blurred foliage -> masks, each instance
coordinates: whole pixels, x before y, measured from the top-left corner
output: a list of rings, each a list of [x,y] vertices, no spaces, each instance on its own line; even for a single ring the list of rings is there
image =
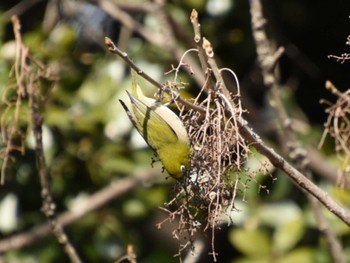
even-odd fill
[[[55,26],[47,30],[46,6],[55,1],[33,1],[20,15],[24,42],[29,48],[32,55],[46,64],[60,79],[54,86],[42,84],[45,155],[52,182],[52,189],[59,213],[76,206],[87,197],[113,181],[150,169],[159,169],[159,177],[153,185],[142,185],[66,227],[67,231],[79,253],[86,262],[112,262],[124,254],[128,244],[133,244],[140,262],[179,262],[173,256],[178,250],[177,241],[172,238],[171,232],[176,225],[158,230],[155,225],[164,219],[164,213],[159,209],[172,195],[173,181],[162,174],[159,166],[151,167],[152,154],[132,128],[118,101],[131,86],[127,67],[116,57],[107,53],[100,39],[93,38],[86,21],[62,14]],[[253,263],[274,262],[278,263],[299,262],[331,262],[325,241],[318,231],[305,196],[281,172],[271,170],[272,177],[257,169],[255,178],[243,177],[247,185],[241,186],[232,216],[233,225],[222,230],[224,238],[215,240],[219,262]],[[254,69],[255,51],[250,31],[248,0],[225,1],[215,10],[215,0],[201,1],[177,1],[168,2],[165,7],[192,37],[189,15],[193,7],[199,10],[203,33],[214,45],[220,64],[235,69],[240,77],[244,94],[255,107],[249,109],[251,117],[262,111],[261,122],[252,122],[253,126],[261,127],[273,118],[267,109],[265,93],[255,82],[259,77]],[[296,42],[286,42],[299,48],[302,59],[290,57],[284,58],[281,64],[281,74],[286,104],[291,115],[301,122],[299,137],[306,145],[316,145],[321,134],[320,123],[325,120],[317,103],[324,93],[322,83],[326,77],[333,78],[341,87],[350,87],[349,75],[338,65],[329,66],[325,60],[325,50],[330,51],[334,48],[329,41],[321,41],[317,30],[318,42],[313,44],[324,48],[316,56],[309,46],[305,47]],[[20,114],[26,150],[23,155],[15,151],[6,175],[6,184],[0,188],[0,214],[4,214],[4,199],[11,192],[15,197],[13,206],[16,212],[10,220],[17,224],[5,229],[4,218],[0,215],[0,239],[31,228],[46,221],[40,210],[41,205],[40,190],[34,156],[33,140],[26,126],[30,122],[28,105],[23,101]],[[314,36],[312,29],[327,17],[344,14],[344,6],[326,0],[310,3],[299,0],[281,1],[275,6],[266,5],[273,14],[270,21],[280,34],[277,38],[295,40],[304,29],[309,33],[304,43]],[[8,13],[19,1],[1,1],[0,6],[2,22],[0,26],[0,93],[2,100],[0,105],[1,125],[6,125],[14,109],[11,103],[15,82],[12,70],[15,57],[15,44]],[[164,81],[163,72],[168,71],[176,61],[169,53],[144,41],[137,35],[133,35],[127,46],[128,53],[145,71],[159,80]],[[54,238],[50,237],[17,251],[10,251],[4,255],[5,262],[67,262],[67,258]],[[342,27],[337,18],[335,22],[324,25],[325,37],[343,43],[349,27]],[[331,214],[327,213],[332,228],[341,239],[345,248],[350,247],[350,229]],[[349,208],[350,191],[322,181],[322,187]],[[120,26],[116,21],[104,31],[104,24],[92,19],[90,23],[100,30],[100,36],[108,35],[117,38]],[[98,9],[103,21],[113,19],[97,7],[81,1],[94,12]],[[288,13],[288,6],[298,10],[305,16],[303,22]],[[330,5],[325,15],[316,20],[313,16],[325,3]],[[211,261],[207,256],[210,251],[210,233],[206,235],[207,243],[202,262]],[[247,168],[253,170],[262,158],[255,153],[251,163],[246,164]],[[149,21],[150,17],[140,15],[134,17],[150,26],[160,26]],[[329,154],[329,160],[333,160],[332,143],[328,142],[325,149]],[[191,82],[189,93],[196,92]],[[337,28],[338,36],[333,32],[328,28]],[[10,106],[4,103],[4,96],[10,101]],[[347,258],[350,258],[350,250],[346,249]],[[0,139],[1,151],[5,143]],[[183,80],[190,81],[187,75]],[[279,10],[284,13],[277,16]]]

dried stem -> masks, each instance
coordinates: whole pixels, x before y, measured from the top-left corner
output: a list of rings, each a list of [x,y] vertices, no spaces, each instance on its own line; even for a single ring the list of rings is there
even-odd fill
[[[349,61],[350,59],[350,54],[348,53],[343,53],[340,55],[329,55],[328,58],[333,58],[337,60],[339,62],[343,64],[344,63]],[[347,38],[347,40],[346,45],[350,45],[350,34]]]
[[[338,183],[344,185],[349,178],[350,172],[350,90],[344,92],[340,92],[330,81],[326,81],[326,88],[338,97],[336,103],[326,103],[330,106],[325,110],[328,115],[327,120],[325,124],[325,128],[324,132],[320,141],[319,148],[322,146],[327,135],[333,138],[335,142],[335,148],[337,156],[341,163],[341,167],[338,171]],[[321,102],[325,102],[323,99]]]
[[[28,49],[21,45],[22,41],[20,30],[21,25],[17,16],[13,16],[12,19],[14,33],[16,41],[16,58],[14,68],[17,90],[16,88],[17,98],[16,96],[15,112],[13,118],[13,122],[10,126],[8,134],[5,127],[9,126],[5,122],[6,116],[6,112],[2,115],[1,124],[1,131],[3,138],[3,140],[6,144],[3,160],[1,168],[1,177],[0,184],[4,185],[5,182],[6,170],[8,166],[12,150],[16,149],[20,149],[23,147],[17,147],[13,145],[13,141],[14,137],[18,134],[19,129],[18,124],[19,120],[20,108],[22,103],[22,99],[25,95],[25,88],[23,84],[24,74],[21,74],[21,66],[23,63],[23,59],[27,57],[28,53]],[[4,96],[3,101],[7,100],[6,99],[4,94]],[[23,153],[23,149],[19,151]]]

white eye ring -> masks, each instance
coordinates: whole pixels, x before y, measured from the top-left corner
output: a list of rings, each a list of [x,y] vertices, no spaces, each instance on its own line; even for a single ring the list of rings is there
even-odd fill
[[[183,165],[181,165],[180,168],[181,172],[184,173],[186,172],[186,167]]]

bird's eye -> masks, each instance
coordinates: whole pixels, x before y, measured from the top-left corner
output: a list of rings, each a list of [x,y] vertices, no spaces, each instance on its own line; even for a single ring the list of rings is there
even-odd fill
[[[183,165],[181,165],[180,168],[181,172],[184,173],[186,172],[186,167]]]

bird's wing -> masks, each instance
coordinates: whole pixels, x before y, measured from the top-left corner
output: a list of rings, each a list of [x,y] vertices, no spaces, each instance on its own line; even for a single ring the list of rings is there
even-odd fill
[[[176,133],[170,125],[158,114],[151,108],[138,99],[128,92],[131,102],[130,110],[121,100],[121,102],[129,117],[135,127],[144,138],[149,145],[155,150],[160,148],[165,145],[170,144],[176,143],[178,141],[178,137]]]

